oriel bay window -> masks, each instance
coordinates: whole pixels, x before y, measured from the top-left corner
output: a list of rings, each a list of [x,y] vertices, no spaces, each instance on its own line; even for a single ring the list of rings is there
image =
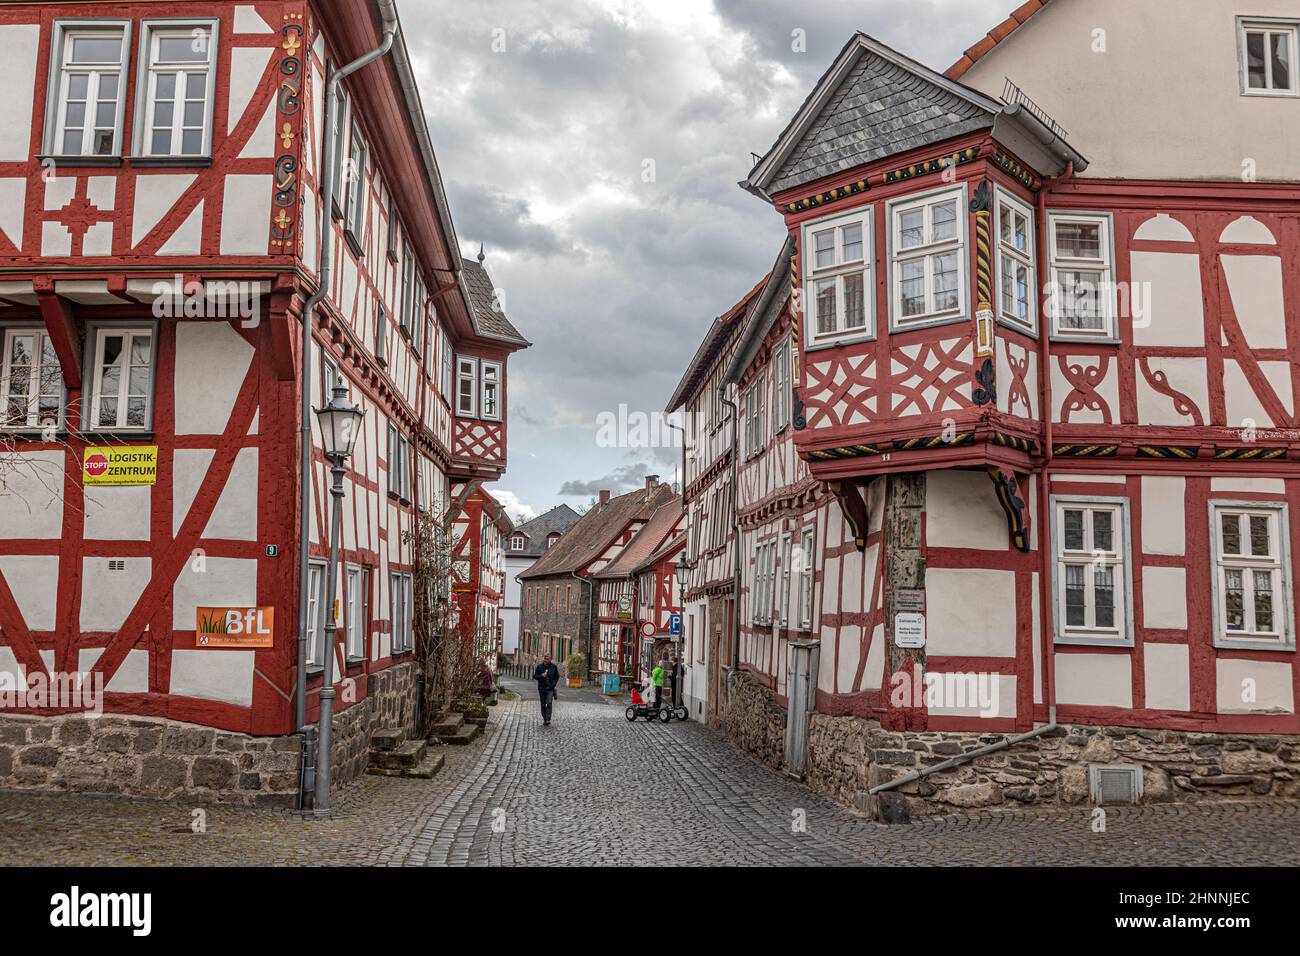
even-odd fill
[[[483,360],[480,363],[480,373],[481,383],[479,417],[485,420],[499,421],[501,417],[501,363]]]
[[[1064,213],[1048,213],[1048,232],[1051,275],[1049,302],[1052,316],[1052,334],[1057,337],[1079,340],[1116,340],[1113,268],[1110,217],[1105,215]]]
[[[64,389],[60,366],[51,341],[42,328],[10,328],[3,331],[3,359],[0,370],[0,428],[15,430],[34,430],[63,425]]]
[[[90,400],[82,421],[82,430],[145,430],[151,426],[154,364],[154,330],[149,327],[128,327],[102,326],[93,329],[93,349]]]
[[[892,329],[905,329],[960,318],[965,310],[967,260],[966,247],[966,188],[962,186],[890,203],[890,234]]]
[[[136,112],[139,129],[137,148],[141,157],[208,157],[211,151],[214,73],[217,20],[188,23],[160,20],[144,22],[141,45],[141,75],[138,83],[141,108]]]
[[[1286,544],[1289,535],[1286,505],[1261,502],[1211,502],[1211,536],[1214,564],[1215,642],[1216,646],[1272,648],[1294,645],[1290,603],[1289,559]]]
[[[807,328],[807,342],[811,346],[852,338],[863,338],[874,334],[871,269],[871,210],[805,224],[802,231],[803,297]]]
[[[1130,619],[1129,527],[1126,499],[1082,499],[1062,496],[1053,498],[1054,581],[1056,600],[1056,640],[1069,643],[1087,643],[1132,646],[1133,640]]]
[[[126,82],[124,75],[130,32],[129,24],[114,22],[65,20],[55,22],[52,42],[50,96],[47,104],[45,153],[62,157],[120,157]]]

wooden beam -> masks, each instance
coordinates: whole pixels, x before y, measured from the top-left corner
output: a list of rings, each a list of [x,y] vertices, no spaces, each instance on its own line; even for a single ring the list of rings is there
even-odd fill
[[[80,349],[81,336],[79,322],[74,314],[70,303],[53,292],[37,289],[38,300],[44,324],[59,361],[64,384],[67,389],[80,389],[82,385],[82,367]]]

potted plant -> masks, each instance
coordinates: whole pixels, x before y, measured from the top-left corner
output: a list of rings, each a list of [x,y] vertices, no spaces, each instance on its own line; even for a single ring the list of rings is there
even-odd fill
[[[572,687],[581,687],[583,682],[581,677],[576,675],[580,675],[585,672],[586,666],[586,658],[581,652],[572,652],[566,661],[567,686]]]

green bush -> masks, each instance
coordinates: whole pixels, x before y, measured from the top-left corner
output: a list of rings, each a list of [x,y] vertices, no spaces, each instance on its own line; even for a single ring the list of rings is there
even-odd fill
[[[567,676],[571,678],[580,678],[585,674],[586,666],[586,657],[580,652],[574,652],[566,659],[566,668]]]

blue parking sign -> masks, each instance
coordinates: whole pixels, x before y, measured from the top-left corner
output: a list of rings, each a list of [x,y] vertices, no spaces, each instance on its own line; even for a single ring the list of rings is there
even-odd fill
[[[681,632],[681,613],[674,613],[669,615],[669,634],[672,636],[680,636]]]

